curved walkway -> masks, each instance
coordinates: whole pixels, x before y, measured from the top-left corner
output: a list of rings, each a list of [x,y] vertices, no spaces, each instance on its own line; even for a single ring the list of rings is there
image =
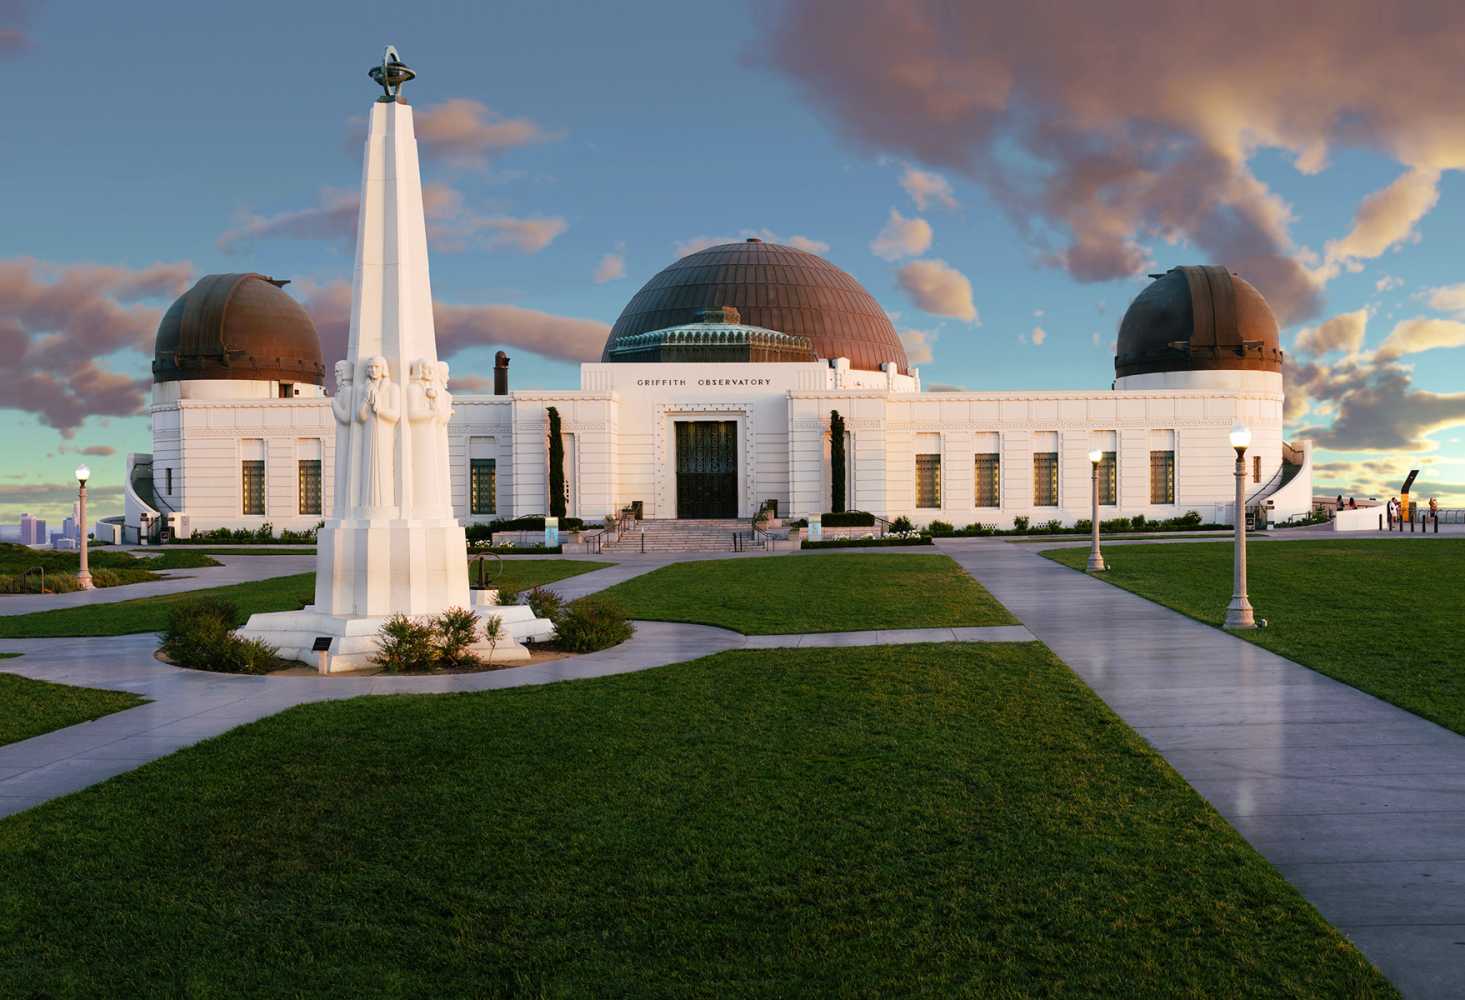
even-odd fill
[[[168,575],[165,579],[113,587],[59,594],[0,595],[0,616],[6,616],[147,598],[290,575],[313,571],[316,565],[316,555],[247,555],[243,556],[215,555],[221,566],[157,571]]]
[[[21,658],[3,661],[3,670],[36,679],[85,687],[125,690],[149,699],[148,704],[0,747],[0,817],[78,790],[235,727],[308,702],[381,694],[421,694],[492,690],[627,673],[678,663],[727,650],[809,646],[842,646],[951,641],[985,642],[1032,641],[1032,634],[1020,626],[959,629],[927,629],[749,637],[716,627],[664,622],[637,622],[635,635],[625,643],[600,652],[498,671],[418,677],[395,675],[355,677],[225,675],[176,668],[155,659],[156,635],[6,641],[6,649],[25,653]]]

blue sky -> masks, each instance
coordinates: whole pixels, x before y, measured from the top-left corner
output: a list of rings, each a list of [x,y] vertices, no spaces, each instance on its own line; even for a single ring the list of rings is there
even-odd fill
[[[423,147],[424,179],[446,199],[434,233],[432,284],[439,304],[517,307],[559,317],[610,323],[637,288],[697,237],[759,235],[827,244],[827,257],[863,282],[905,330],[926,334],[925,381],[979,389],[1104,387],[1113,378],[1112,345],[1118,320],[1150,269],[1218,260],[1203,231],[1131,224],[1133,241],[1149,258],[1138,274],[1094,275],[1053,262],[1075,215],[1040,209],[1002,189],[968,155],[909,127],[897,93],[882,112],[888,66],[910,66],[923,37],[902,22],[884,52],[849,66],[830,45],[800,34],[799,19],[829,14],[810,3],[477,4],[255,3],[246,9],[182,3],[116,4],[0,6],[15,31],[0,57],[10,68],[7,226],[0,233],[0,258],[22,276],[0,284],[0,334],[19,323],[9,361],[21,373],[43,352],[68,352],[131,380],[147,374],[146,330],[186,276],[247,269],[293,279],[292,291],[326,301],[350,280],[351,247],[323,206],[351,198],[359,180],[359,139],[352,130],[375,96],[365,72],[389,41],[421,75],[406,91],[420,118],[454,101],[478,102],[468,134]],[[1310,327],[1314,344],[1348,342],[1299,376],[1313,398],[1292,426],[1331,436],[1318,488],[1380,492],[1408,467],[1458,505],[1464,503],[1465,415],[1455,396],[1465,376],[1465,346],[1427,347],[1392,356],[1390,371],[1403,370],[1414,425],[1377,430],[1377,349],[1401,320],[1456,322],[1465,304],[1437,291],[1465,281],[1456,247],[1465,213],[1465,184],[1444,153],[1426,180],[1436,202],[1317,282],[1317,306],[1285,329],[1284,347]],[[0,522],[14,522],[22,509],[57,515],[79,451],[87,448],[104,514],[115,509],[125,452],[149,450],[147,423],[119,384],[111,414],[65,415],[26,395],[0,411],[10,431],[0,445]],[[1385,142],[1335,143],[1324,167],[1301,169],[1286,137],[1249,148],[1244,168],[1285,208],[1289,253],[1319,269],[1325,246],[1356,230],[1361,203],[1419,165]],[[578,373],[563,344],[537,353],[494,312],[469,312],[454,374],[487,374],[499,346],[513,354],[515,386],[576,386]],[[967,279],[978,320],[904,290],[900,270],[916,261],[941,261]],[[15,302],[69,276],[80,285],[74,313],[23,312]],[[892,261],[870,249],[893,211],[930,228]],[[843,5],[846,34],[891,18],[924,18],[917,3]],[[130,336],[100,337],[83,319],[88,293],[126,313]],[[914,168],[948,182],[952,201],[917,203],[900,182]],[[980,87],[945,51],[937,84],[942,94]],[[1035,153],[1010,137],[990,147],[1010,164]],[[172,267],[137,294],[117,289],[160,264]],[[1449,325],[1431,327],[1411,344],[1454,343]],[[607,254],[620,258],[625,276],[596,282]],[[1004,22],[975,26],[1024,38],[1032,26]],[[1108,128],[1085,141],[1123,142]],[[908,116],[932,115],[929,99]],[[57,362],[56,379],[76,375]]]

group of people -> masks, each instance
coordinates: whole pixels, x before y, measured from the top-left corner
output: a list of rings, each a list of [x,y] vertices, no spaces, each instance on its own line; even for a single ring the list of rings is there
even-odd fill
[[[1392,531],[1396,523],[1402,523],[1404,512],[1403,503],[1396,497],[1391,497],[1386,506],[1388,528]],[[1428,502],[1429,518],[1437,523],[1439,506],[1437,497],[1431,496]]]

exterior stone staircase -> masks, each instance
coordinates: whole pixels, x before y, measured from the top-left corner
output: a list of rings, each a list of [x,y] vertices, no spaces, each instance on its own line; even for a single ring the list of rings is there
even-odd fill
[[[622,533],[616,541],[606,543],[603,550],[608,553],[635,554],[642,552],[651,553],[706,551],[733,551],[733,532],[749,533],[750,525],[748,519],[670,520],[646,520],[635,522],[631,530]]]

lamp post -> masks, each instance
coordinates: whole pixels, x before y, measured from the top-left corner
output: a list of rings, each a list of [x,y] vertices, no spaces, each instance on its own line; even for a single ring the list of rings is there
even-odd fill
[[[1099,490],[1099,470],[1103,455],[1102,450],[1096,449],[1089,452],[1092,469],[1092,502],[1091,549],[1087,566],[1088,572],[1104,572],[1106,568],[1100,549]]]
[[[1234,592],[1225,617],[1225,628],[1251,629],[1256,627],[1253,610],[1247,596],[1246,571],[1246,532],[1244,503],[1245,453],[1251,441],[1251,430],[1238,421],[1230,431],[1230,442],[1236,454],[1235,476],[1236,486],[1234,565]]]
[[[86,501],[87,497],[86,484],[90,476],[90,470],[85,464],[74,470],[79,486],[78,520],[79,540],[79,570],[77,576],[77,583],[80,589],[91,590],[94,586],[88,564],[88,542]]]

